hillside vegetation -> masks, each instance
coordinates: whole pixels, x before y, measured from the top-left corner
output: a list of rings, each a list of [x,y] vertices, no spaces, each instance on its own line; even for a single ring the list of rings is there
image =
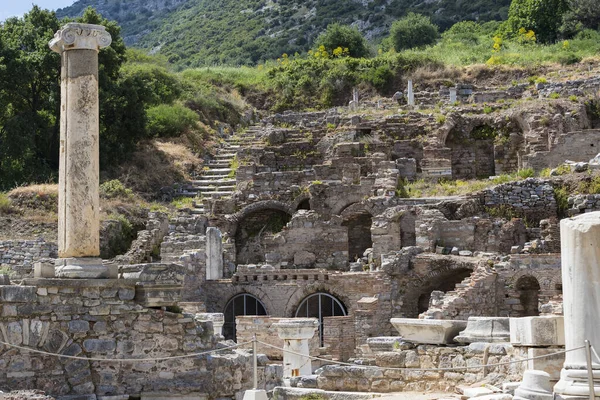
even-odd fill
[[[87,6],[92,6],[108,19],[115,20],[122,26],[125,43],[146,49],[167,57],[169,61],[182,67],[194,67],[206,65],[253,65],[286,54],[303,53],[310,49],[317,36],[331,23],[354,24],[374,45],[387,35],[392,22],[412,11],[431,16],[433,22],[444,30],[461,20],[474,20],[485,21],[506,19],[510,0],[484,0],[468,1],[440,0],[436,1],[398,0],[386,1],[382,0],[364,1],[342,0],[222,0],[217,2],[212,0],[153,0],[149,1],[97,0],[78,0],[72,6],[57,11],[59,17],[75,17],[80,15]]]

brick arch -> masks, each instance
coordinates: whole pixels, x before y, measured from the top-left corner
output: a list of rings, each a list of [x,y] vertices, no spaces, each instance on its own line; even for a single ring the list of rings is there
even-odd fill
[[[292,209],[295,211],[297,211],[301,203],[307,200],[311,200],[310,194],[308,193],[303,193],[296,197],[292,203],[291,208]]]
[[[316,282],[302,288],[298,288],[286,303],[285,310],[285,316],[292,318],[295,316],[296,311],[304,299],[313,294],[320,293],[326,293],[338,299],[345,307],[348,315],[352,315],[355,310],[355,306],[346,295],[338,291],[331,285],[324,282]]]

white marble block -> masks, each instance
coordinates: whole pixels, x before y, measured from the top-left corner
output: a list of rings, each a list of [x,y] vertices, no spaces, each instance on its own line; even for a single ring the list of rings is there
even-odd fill
[[[402,339],[408,342],[430,344],[446,344],[453,343],[453,339],[461,330],[465,329],[467,322],[458,320],[443,320],[423,319],[401,318],[393,318],[389,321],[399,333]]]
[[[564,327],[564,317],[560,316],[539,316],[535,317],[510,318],[510,342],[514,345],[531,347],[540,346],[565,346]]]

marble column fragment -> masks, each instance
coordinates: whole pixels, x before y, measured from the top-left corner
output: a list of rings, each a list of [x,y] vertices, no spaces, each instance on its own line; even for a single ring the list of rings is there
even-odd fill
[[[294,318],[292,319],[283,319],[272,325],[275,327],[280,338],[284,340],[283,365],[283,378],[307,375],[311,375],[312,371],[311,360],[309,356],[309,341],[313,336],[318,327],[318,320],[315,318]]]
[[[110,45],[112,38],[103,26],[77,23],[69,23],[57,32],[49,44],[50,48],[61,55],[61,105],[60,128],[59,200],[58,217],[58,255],[56,276],[66,278],[103,278],[116,277],[113,269],[103,265],[100,258],[99,233],[100,221],[99,212],[99,125],[98,72],[98,55],[99,49]]]
[[[206,280],[215,280],[222,279],[224,274],[223,267],[223,248],[221,231],[217,228],[213,227],[209,227],[206,232],[206,255],[207,259],[206,274]]]
[[[586,345],[584,340],[589,340],[594,348],[600,352],[600,331],[599,327],[600,303],[600,212],[584,213],[576,217],[562,220],[560,224],[564,322],[565,334],[565,347],[567,351]],[[560,399],[588,399],[590,392],[589,372],[585,348],[567,352],[559,382],[554,386],[554,391]],[[600,363],[592,356],[592,378],[595,397],[600,398]]]

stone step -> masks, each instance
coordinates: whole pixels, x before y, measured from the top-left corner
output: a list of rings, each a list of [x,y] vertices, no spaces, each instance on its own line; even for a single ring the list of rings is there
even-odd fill
[[[228,160],[220,160],[216,161],[209,161],[207,165],[209,168],[228,168],[230,165],[230,161]]]
[[[195,186],[194,189],[201,192],[218,192],[216,191],[223,192],[228,191],[232,192],[235,191],[236,186]]]
[[[215,195],[221,197],[226,197],[230,196],[235,192],[231,191],[200,191],[198,192],[204,196],[211,196]]]
[[[203,171],[203,176],[214,175],[219,175],[226,176],[233,170],[229,168],[210,168],[210,169]]]
[[[202,186],[235,186],[237,180],[233,179],[218,180],[216,179],[200,179],[198,180],[193,180],[189,182],[195,187]],[[205,178],[209,178],[211,177],[207,177]]]
[[[235,153],[226,153],[224,154],[219,154],[215,155],[215,159],[218,160],[229,160],[233,159],[236,155]]]

